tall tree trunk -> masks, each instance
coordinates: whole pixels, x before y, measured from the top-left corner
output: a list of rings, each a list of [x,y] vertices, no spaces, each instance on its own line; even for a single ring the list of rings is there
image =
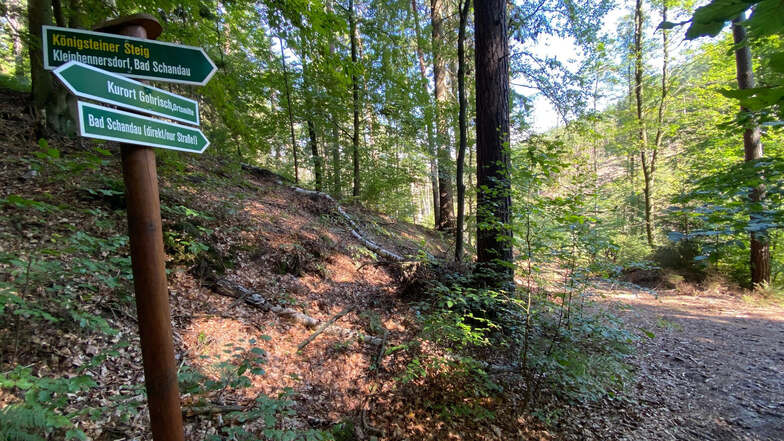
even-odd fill
[[[634,89],[636,105],[636,113],[639,132],[638,137],[640,156],[644,178],[644,210],[646,236],[649,246],[653,247],[652,204],[651,196],[652,186],[652,171],[648,160],[647,149],[648,145],[647,132],[645,125],[643,110],[643,51],[642,46],[644,21],[642,0],[636,0],[634,22],[635,20],[634,41],[634,63],[635,67],[634,76]]]
[[[69,0],[68,3],[69,12],[68,17],[68,26],[72,28],[81,28],[83,25],[83,13],[82,9],[81,0]]]
[[[434,115],[432,106],[431,106],[427,84],[428,84],[424,55],[422,47],[421,32],[419,22],[418,8],[416,0],[411,0],[411,6],[413,15],[416,41],[417,45],[417,55],[419,64],[422,87],[420,97],[424,105],[429,159],[430,163],[430,176],[433,200],[434,224],[436,228],[440,225],[440,202],[438,184],[438,167],[437,150],[435,144],[433,124]]]
[[[332,128],[332,146],[331,150],[332,156],[332,195],[340,200],[342,194],[341,175],[340,145],[339,133],[337,126]]]
[[[315,188],[318,192],[323,191],[323,166],[322,159],[319,153],[316,130],[312,117],[308,117],[307,123],[309,136],[309,142],[311,149],[312,158],[314,163]]]
[[[66,22],[64,13],[61,2],[60,0],[51,0],[52,8],[54,14],[55,24],[60,27],[66,27]]]
[[[49,128],[61,133],[66,133],[73,124],[68,124],[66,97],[64,89],[60,92],[53,81],[51,73],[44,70],[43,61],[42,26],[52,24],[53,13],[51,0],[28,0],[28,25],[30,33],[30,40],[28,46],[30,60],[32,104],[37,124],[37,137],[45,137]]]
[[[353,123],[352,146],[353,174],[353,183],[352,196],[356,198],[360,197],[360,173],[359,150],[359,138],[360,124],[359,115],[360,109],[359,86],[359,81],[356,73],[358,60],[357,53],[357,27],[353,0],[349,0],[349,11],[350,41],[352,65],[351,73],[352,85]]]
[[[294,163],[295,184],[299,184],[298,165],[298,161],[297,148],[294,127],[292,106],[290,94],[290,88],[288,79],[288,75],[282,38],[279,37],[281,60],[284,77],[285,93],[286,97],[288,114],[290,133],[291,145]]]
[[[332,126],[331,152],[332,160],[332,165],[331,169],[332,173],[332,187],[331,192],[333,196],[339,199],[342,197],[341,174],[340,142],[339,131],[336,122]],[[334,57],[335,51],[335,39],[334,34],[330,35],[329,50],[330,57]],[[329,0],[327,3],[327,9],[329,13],[332,13],[334,9],[334,0]],[[336,121],[339,119],[333,116],[333,120]]]
[[[442,108],[447,101],[445,62],[440,49],[446,43],[443,33],[443,23],[446,12],[446,0],[431,0],[431,20],[435,107],[436,142],[438,161],[438,176],[440,221],[436,229],[443,231],[451,231],[455,228],[453,210],[453,196],[450,165],[451,159],[446,118]]]
[[[745,19],[745,13],[742,13],[739,17],[733,20],[732,30],[735,44],[737,48],[735,52],[737,76],[739,89],[749,89],[754,87],[754,82],[751,52],[746,39],[746,31],[742,24]],[[771,258],[769,244],[764,232],[752,233],[750,235],[750,254],[751,280],[753,286],[770,283],[771,275]],[[752,119],[743,133],[745,161],[752,161],[762,158],[764,154],[759,125]],[[764,201],[766,189],[763,183],[752,190],[750,197],[754,204]],[[741,107],[741,112],[748,112],[748,109]]]
[[[306,99],[307,125],[308,129],[309,141],[314,168],[315,188],[318,191],[323,191],[323,159],[319,153],[316,129],[314,119],[313,98],[313,86],[311,83],[311,79],[308,74],[307,56],[304,42],[301,42],[302,48],[301,60],[303,72],[303,89]]]
[[[18,0],[9,0],[5,17],[9,34],[11,38],[12,52],[14,63],[14,76],[21,81],[25,75],[24,51],[25,45],[22,36],[22,31],[25,12],[22,3]]]
[[[463,179],[463,173],[467,140],[466,104],[465,89],[465,32],[467,19],[471,1],[465,0],[460,6],[458,36],[458,72],[457,76],[459,111],[459,144],[456,168],[457,202],[456,236],[455,245],[455,261],[460,262],[463,257],[463,248],[465,205],[465,185]]]
[[[509,138],[509,73],[506,0],[486,0],[477,2],[474,6],[476,85],[477,178],[477,255],[480,268],[492,269],[504,276],[487,279],[488,283],[502,285],[513,284],[512,230],[510,226],[511,194]]]

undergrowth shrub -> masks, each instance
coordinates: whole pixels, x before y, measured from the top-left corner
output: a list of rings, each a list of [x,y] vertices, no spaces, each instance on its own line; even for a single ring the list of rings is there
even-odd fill
[[[516,292],[481,287],[472,276],[457,272],[431,282],[427,295],[415,307],[421,326],[419,337],[404,348],[413,354],[405,372],[398,378],[403,384],[416,381],[450,392],[450,403],[498,394],[504,390],[493,372],[501,372],[519,376],[525,385],[525,404],[537,409],[543,396],[556,397],[568,401],[596,400],[604,396],[623,393],[633,374],[625,361],[631,352],[635,335],[623,329],[618,320],[609,314],[590,312],[586,306],[590,304],[586,290],[590,282],[590,272],[573,265],[553,291],[535,289],[529,291],[518,286]],[[488,419],[493,413],[486,409]]]

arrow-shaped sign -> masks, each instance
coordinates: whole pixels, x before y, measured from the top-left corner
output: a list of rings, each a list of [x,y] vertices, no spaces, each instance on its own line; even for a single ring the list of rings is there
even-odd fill
[[[70,61],[77,61],[109,71],[136,78],[199,85],[205,85],[217,69],[215,65],[201,48],[137,38],[61,27],[43,26],[43,49],[45,69],[51,70]]]
[[[199,129],[163,121],[126,112],[79,101],[78,106],[78,113],[80,129],[80,134],[85,137],[116,141],[174,150],[201,153],[209,146],[209,141]]]
[[[53,72],[69,90],[79,97],[86,98],[155,115],[173,119],[192,124],[199,125],[198,102],[163,90],[75,61],[72,61],[58,68]]]

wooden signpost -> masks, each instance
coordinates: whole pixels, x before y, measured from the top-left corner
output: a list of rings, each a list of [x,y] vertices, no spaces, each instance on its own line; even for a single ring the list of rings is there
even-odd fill
[[[137,312],[152,436],[155,441],[183,441],[184,437],[167,286],[157,173],[154,147],[202,153],[210,143],[201,131],[196,128],[79,101],[78,105],[81,136],[121,141],[122,166],[126,192],[128,227]],[[43,26],[45,67],[50,70],[63,65],[55,74],[77,96],[150,114],[198,125],[198,106],[194,101],[108,72],[104,69],[126,76],[190,84],[205,84],[217,69],[202,49],[151,41],[160,34],[161,26],[153,16],[138,14],[112,20],[99,25],[96,32]]]

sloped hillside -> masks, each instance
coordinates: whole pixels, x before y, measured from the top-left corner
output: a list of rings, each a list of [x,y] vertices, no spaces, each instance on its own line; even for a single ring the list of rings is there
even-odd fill
[[[414,354],[429,349],[407,346],[419,328],[413,301],[423,295],[414,274],[420,262],[449,252],[436,233],[349,205],[340,213],[334,200],[297,191],[272,173],[259,169],[243,170],[237,162],[220,159],[217,151],[203,157],[159,152],[159,177],[174,335],[188,440],[201,440],[238,431],[234,439],[244,439],[242,433],[275,440],[297,435],[306,438],[444,439],[450,434],[468,439],[508,439],[506,433],[521,434],[518,420],[511,420],[507,428],[484,424],[480,411],[501,405],[485,398],[467,398],[438,384],[423,385],[409,370]],[[9,426],[53,439],[86,437],[95,440],[148,439],[142,370],[128,254],[122,178],[117,145],[65,138],[35,139],[24,95],[4,91],[0,97],[1,162],[0,173],[0,304],[4,305],[0,322],[0,403]],[[376,253],[355,236],[356,232],[403,259],[396,263]],[[454,416],[449,407],[456,396],[461,401]],[[334,324],[308,341],[332,318]]]

